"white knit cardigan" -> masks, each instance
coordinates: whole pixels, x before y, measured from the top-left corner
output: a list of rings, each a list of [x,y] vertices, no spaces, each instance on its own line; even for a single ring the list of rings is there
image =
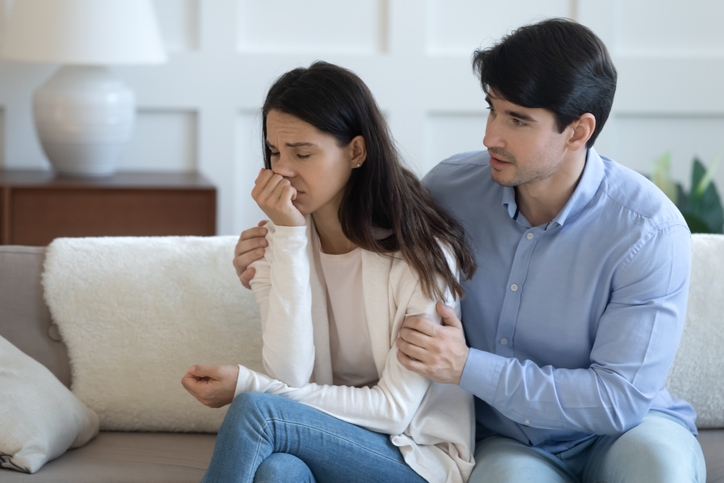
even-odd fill
[[[423,315],[439,322],[434,301],[424,297],[417,276],[401,256],[380,255],[367,251],[362,251],[363,293],[372,351],[380,381],[373,387],[333,386],[327,310],[327,293],[319,258],[319,241],[311,217],[307,217],[307,227],[290,227],[267,225],[269,245],[264,258],[252,264],[257,273],[250,284],[260,306],[263,331],[263,361],[269,377],[241,366],[235,394],[248,391],[278,394],[301,402],[347,422],[378,432],[390,434],[391,442],[399,448],[407,464],[429,482],[466,482],[474,465],[474,409],[472,396],[457,386],[438,384],[403,367],[397,360],[395,340],[405,317],[411,315]],[[458,308],[458,304],[447,290],[446,303]],[[448,254],[449,263],[454,264],[452,257]]]

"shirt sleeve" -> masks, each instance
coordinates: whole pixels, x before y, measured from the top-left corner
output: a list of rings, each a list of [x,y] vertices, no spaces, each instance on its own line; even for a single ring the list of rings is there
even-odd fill
[[[638,424],[649,410],[654,399],[664,385],[665,378],[676,353],[684,324],[688,292],[691,252],[689,231],[684,226],[675,225],[660,230],[639,243],[622,262],[613,277],[609,303],[599,321],[592,346],[589,368],[570,369],[548,366],[540,367],[530,361],[504,357],[471,348],[460,386],[471,392],[517,423],[538,428],[602,434],[615,434],[623,432]]]
[[[296,388],[240,365],[235,396],[243,392],[262,392],[281,395],[301,402],[320,410],[337,418],[373,431],[391,434],[401,434],[408,427],[431,383],[427,378],[404,368],[397,359],[397,347],[392,343],[379,382],[373,387],[358,387],[323,385],[312,383]],[[397,288],[396,299],[405,305],[405,315],[423,315],[440,324],[440,317],[435,310],[435,302],[423,295],[419,282],[408,266],[407,271]],[[446,293],[445,303],[458,309],[458,306],[448,289]],[[399,331],[399,326],[394,328],[395,333]]]
[[[268,232],[266,237],[268,242],[264,258],[254,262],[251,266],[257,271],[250,284],[260,309],[262,329],[262,359],[264,367],[269,375],[286,383],[292,387],[299,387],[309,382],[313,371],[315,354],[311,313],[310,265],[306,249],[307,245],[306,226],[277,226],[267,223]]]

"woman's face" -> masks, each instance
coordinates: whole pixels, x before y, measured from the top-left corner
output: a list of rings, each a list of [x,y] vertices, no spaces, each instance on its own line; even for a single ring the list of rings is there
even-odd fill
[[[267,115],[266,124],[267,136],[266,143],[271,153],[271,168],[274,173],[288,179],[297,192],[293,205],[304,215],[314,213],[321,209],[335,216],[342,198],[344,188],[351,175],[352,170],[365,160],[359,156],[358,148],[361,141],[364,152],[364,143],[360,135],[346,146],[340,147],[336,138],[330,134],[324,133],[296,117],[276,110],[272,110]]]

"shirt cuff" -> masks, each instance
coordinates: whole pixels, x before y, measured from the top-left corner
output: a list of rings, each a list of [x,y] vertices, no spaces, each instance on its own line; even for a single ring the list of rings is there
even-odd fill
[[[306,236],[307,225],[297,226],[278,226],[278,224],[275,228],[275,233],[286,237],[295,236],[300,236],[298,235]]]
[[[460,382],[460,387],[473,394],[479,398],[490,404],[494,403],[497,391],[505,363],[506,359],[500,356],[476,349],[470,348],[469,352]]]
[[[234,399],[241,393],[246,392],[246,388],[248,379],[249,379],[250,373],[246,367],[242,365],[239,365],[239,371],[236,385],[234,395]]]

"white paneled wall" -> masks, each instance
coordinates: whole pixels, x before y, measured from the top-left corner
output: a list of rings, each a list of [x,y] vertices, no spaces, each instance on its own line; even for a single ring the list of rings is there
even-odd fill
[[[360,75],[375,93],[405,159],[421,176],[442,159],[454,153],[482,148],[487,110],[469,62],[473,50],[489,45],[514,27],[551,16],[572,17],[594,29],[608,45],[619,71],[619,86],[613,113],[597,145],[599,151],[639,171],[649,171],[653,159],[668,150],[672,152],[674,176],[685,182],[688,178],[691,158],[697,153],[707,163],[724,150],[724,31],[718,27],[724,15],[724,3],[717,0],[518,0],[506,2],[475,0],[153,0],[171,61],[164,65],[114,68],[115,72],[136,90],[139,108],[136,132],[121,161],[121,170],[200,170],[219,190],[218,233],[235,234],[263,217],[248,195],[261,163],[259,108],[272,81],[286,70],[322,59],[348,67]],[[31,93],[51,75],[56,66],[0,62],[0,166],[15,168],[49,168],[34,133],[30,105]],[[4,25],[12,0],[0,0],[0,29]],[[715,179],[724,191],[724,165]]]

